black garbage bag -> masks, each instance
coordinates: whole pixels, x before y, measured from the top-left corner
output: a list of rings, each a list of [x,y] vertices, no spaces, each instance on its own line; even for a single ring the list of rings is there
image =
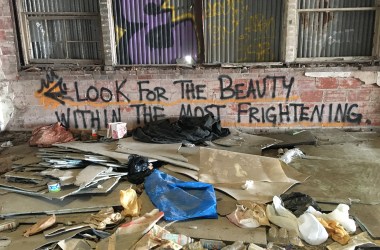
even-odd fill
[[[128,163],[127,167],[128,175],[127,177],[128,181],[134,184],[140,184],[144,182],[146,176],[150,175],[151,174],[153,170],[153,166],[148,160],[148,158],[133,154],[128,157]]]
[[[355,246],[355,249],[353,250],[380,250],[380,246],[376,245],[372,243],[365,243],[367,244],[358,245],[360,246]]]
[[[307,209],[310,206],[314,207],[317,211],[321,211],[321,209],[318,205],[316,201],[311,197],[309,195],[298,192],[293,192],[289,194],[282,194],[280,197],[283,202],[284,207],[291,211],[294,215],[298,217],[304,213]]]

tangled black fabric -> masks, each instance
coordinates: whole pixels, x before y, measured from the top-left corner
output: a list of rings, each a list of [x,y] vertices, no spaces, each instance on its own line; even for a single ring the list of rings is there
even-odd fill
[[[316,201],[311,197],[309,195],[298,192],[293,192],[289,194],[282,194],[280,197],[283,202],[284,207],[291,211],[292,213],[298,217],[304,213],[307,209],[310,206],[314,207],[317,211],[321,211],[321,209],[318,205]]]
[[[203,143],[206,141],[210,141],[222,137],[227,136],[230,132],[228,128],[222,128],[219,120],[210,115],[207,115],[203,117],[181,117],[178,121],[172,122],[168,119],[160,120],[146,124],[144,127],[140,127],[135,129],[132,134],[134,139],[139,141],[151,143],[160,143],[164,144],[169,143],[192,143],[198,145]]]

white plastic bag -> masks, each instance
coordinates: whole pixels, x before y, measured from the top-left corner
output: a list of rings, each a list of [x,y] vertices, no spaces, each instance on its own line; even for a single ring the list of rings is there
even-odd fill
[[[331,213],[325,214],[315,210],[314,208],[310,206],[306,212],[308,212],[312,214],[318,218],[322,218],[326,220],[332,220],[336,221],[343,226],[344,229],[349,233],[354,233],[356,230],[356,224],[354,220],[349,218],[349,206],[345,204],[339,204]]]
[[[323,226],[317,219],[315,216],[309,213],[305,213],[299,217],[298,220],[299,229],[300,235],[301,238],[311,245],[319,245],[326,241],[328,238],[328,234],[326,230]]]

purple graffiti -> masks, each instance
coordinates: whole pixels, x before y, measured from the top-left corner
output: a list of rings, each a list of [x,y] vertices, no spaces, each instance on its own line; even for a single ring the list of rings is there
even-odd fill
[[[122,16],[115,16],[116,19],[124,18],[123,22],[118,22],[123,24],[127,41],[123,43],[119,42],[119,53],[124,53],[123,56],[128,56],[129,60],[129,64],[171,64],[176,63],[176,59],[189,55],[196,60],[197,56],[197,42],[196,33],[192,19],[192,7],[188,5],[193,2],[189,0],[181,1],[175,1],[173,5],[169,5],[169,1],[155,0],[120,0],[120,8]]]

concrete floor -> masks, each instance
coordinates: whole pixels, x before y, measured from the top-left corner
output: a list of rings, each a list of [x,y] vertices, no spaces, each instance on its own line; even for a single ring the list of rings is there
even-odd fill
[[[308,180],[291,188],[288,192],[296,191],[305,193],[316,199],[326,211],[331,211],[338,203],[346,203],[351,205],[350,214],[355,217],[359,225],[358,232],[362,230],[367,230],[372,237],[380,238],[380,165],[380,133],[371,131],[363,132],[347,132],[336,129],[328,129],[324,130],[311,130],[312,134],[317,138],[317,145],[302,145],[298,146],[305,154],[306,158],[293,160],[289,165],[301,172],[311,176]],[[20,132],[18,133],[4,133],[0,134],[0,144],[5,141],[11,140],[15,146],[10,148],[0,148],[0,172],[5,173],[13,161],[20,159],[29,154],[32,154],[37,150],[24,144],[31,134],[27,132]],[[262,155],[277,157],[278,149],[269,149],[263,151]],[[327,243],[321,246],[313,247],[309,246],[308,249],[325,249],[326,245],[333,242],[329,240]],[[6,193],[0,190],[0,194]],[[231,223],[230,227],[235,227]]]

